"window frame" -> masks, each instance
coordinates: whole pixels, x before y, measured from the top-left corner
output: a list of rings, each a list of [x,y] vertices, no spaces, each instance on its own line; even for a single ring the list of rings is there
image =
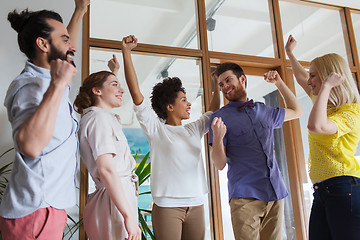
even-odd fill
[[[248,74],[261,75],[267,70],[276,69],[290,89],[295,92],[294,81],[289,59],[286,59],[283,39],[280,13],[279,0],[269,0],[269,7],[275,54],[275,58],[262,57],[230,53],[208,51],[205,0],[194,0],[196,4],[196,12],[199,49],[192,49],[140,43],[133,51],[134,53],[191,58],[199,58],[201,63],[200,71],[204,90],[204,101],[205,109],[208,110],[210,104],[211,94],[210,67],[228,61],[232,61],[241,65]],[[284,123],[283,127],[286,155],[290,185],[290,190],[292,201],[296,233],[296,239],[308,239],[308,228],[302,183],[306,180],[305,163],[299,119]],[[352,11],[360,14],[360,10],[346,7],[323,3],[315,3],[309,0],[281,0],[302,4],[308,4],[323,8],[339,9],[341,16],[347,52],[352,73],[356,75],[359,86],[360,84],[360,65],[351,15]],[[209,211],[211,226],[211,238],[217,240],[223,239],[223,232],[218,172],[210,161],[208,147],[206,153],[206,168],[209,185]],[[113,51],[121,51],[121,42],[117,41],[94,38],[90,38],[90,15],[88,10],[83,19],[82,42],[82,81],[89,75],[90,58],[90,48]],[[80,215],[81,217],[87,200],[88,190],[88,172],[81,161],[80,174]],[[82,225],[79,231],[79,239],[87,239]],[[299,61],[305,67],[309,67],[311,62]],[[284,108],[284,103],[280,100],[280,106]],[[206,147],[208,141],[205,136]]]

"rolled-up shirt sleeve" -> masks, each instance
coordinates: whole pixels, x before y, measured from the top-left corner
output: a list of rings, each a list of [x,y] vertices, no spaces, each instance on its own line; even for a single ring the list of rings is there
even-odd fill
[[[194,122],[194,123],[197,127],[199,133],[200,131],[200,134],[201,136],[206,134],[209,130],[209,123],[211,115],[213,112],[211,111],[207,111],[209,112],[204,113],[199,119]]]
[[[40,86],[35,83],[29,83],[18,90],[16,94],[14,95],[10,113],[12,121],[13,136],[15,140],[20,126],[29,118],[33,115],[39,106],[43,98],[43,94],[41,90]]]

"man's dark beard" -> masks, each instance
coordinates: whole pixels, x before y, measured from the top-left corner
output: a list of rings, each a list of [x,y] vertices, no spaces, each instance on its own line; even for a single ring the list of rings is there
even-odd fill
[[[74,56],[74,52],[69,50],[64,54],[60,51],[52,44],[50,46],[51,51],[49,56],[48,59],[49,62],[53,60],[59,59],[67,61],[67,55],[69,55]],[[69,63],[71,63],[75,68],[76,66],[74,62],[75,61],[70,61]]]

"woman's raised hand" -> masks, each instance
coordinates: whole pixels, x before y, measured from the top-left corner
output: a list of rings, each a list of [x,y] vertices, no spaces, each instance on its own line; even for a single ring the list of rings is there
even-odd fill
[[[113,74],[114,73],[116,76],[120,68],[120,65],[115,55],[116,54],[113,54],[113,58],[108,61],[108,65],[107,65]]]
[[[291,54],[295,47],[297,43],[295,39],[292,35],[290,35],[287,42],[285,46],[285,50],[287,55]]]
[[[122,50],[125,51],[130,51],[136,47],[137,45],[138,40],[134,35],[130,35],[128,36],[123,38],[122,43]]]
[[[329,74],[327,78],[325,79],[324,84],[326,84],[332,88],[340,85],[345,81],[345,77],[339,73],[331,72],[333,73]]]

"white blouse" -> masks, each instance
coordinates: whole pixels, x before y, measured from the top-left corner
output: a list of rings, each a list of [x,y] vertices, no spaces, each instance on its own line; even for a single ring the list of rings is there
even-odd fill
[[[186,202],[186,198],[191,205],[192,201],[197,206],[199,202],[208,191],[204,165],[201,151],[202,147],[202,138],[208,131],[211,112],[206,113],[196,121],[182,126],[173,126],[165,124],[158,118],[148,104],[144,103],[134,107],[137,118],[148,139],[150,147],[150,155],[152,167],[151,170],[151,192],[156,204],[160,206],[164,205],[164,201],[159,200],[163,200],[171,205],[168,200],[173,199],[173,203],[177,205],[171,207],[180,207],[184,205],[182,199]]]

